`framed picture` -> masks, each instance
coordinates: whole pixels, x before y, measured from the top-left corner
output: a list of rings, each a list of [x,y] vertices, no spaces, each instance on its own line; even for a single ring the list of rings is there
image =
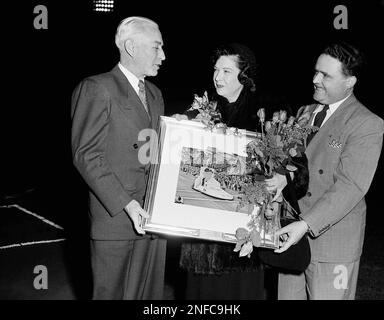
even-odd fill
[[[146,199],[144,208],[151,216],[143,221],[143,229],[152,232],[226,242],[236,242],[235,232],[240,227],[246,228],[251,218],[248,206],[241,208],[238,200],[241,193],[241,184],[252,178],[246,174],[246,145],[257,133],[241,130],[229,129],[224,132],[207,130],[201,122],[184,120],[180,121],[164,116],[160,118],[158,134],[158,148],[153,156]],[[271,247],[276,242],[273,234],[264,233],[262,237],[265,243],[271,242]]]

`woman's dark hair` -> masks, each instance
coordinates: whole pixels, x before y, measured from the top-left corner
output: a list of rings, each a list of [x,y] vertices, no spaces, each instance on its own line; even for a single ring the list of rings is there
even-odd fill
[[[345,42],[341,42],[337,43],[334,43],[327,46],[322,52],[322,53],[330,56],[336,59],[341,62],[342,66],[342,71],[345,76],[356,76],[356,77],[360,75],[365,64],[365,58],[361,52],[357,48],[350,44]]]
[[[257,69],[257,65],[255,56],[251,49],[250,49],[244,45],[237,43],[228,43],[221,46],[214,50],[212,57],[213,64],[215,64],[221,56],[232,56],[232,55],[237,57],[237,65],[240,70],[238,77],[239,82],[244,85],[249,87],[251,91],[256,91],[255,81]]]

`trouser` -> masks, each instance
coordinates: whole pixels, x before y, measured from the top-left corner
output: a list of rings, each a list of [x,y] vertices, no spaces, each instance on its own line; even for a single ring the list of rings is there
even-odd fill
[[[278,296],[278,300],[354,300],[355,297],[360,259],[353,262],[343,263],[332,263],[312,261],[305,272],[295,274],[291,273],[279,273]]]
[[[101,240],[91,240],[91,258],[93,278],[93,299],[98,300],[131,300],[154,299],[163,299],[165,261],[166,251],[166,240],[157,238],[153,239],[146,237],[138,240],[107,241]]]

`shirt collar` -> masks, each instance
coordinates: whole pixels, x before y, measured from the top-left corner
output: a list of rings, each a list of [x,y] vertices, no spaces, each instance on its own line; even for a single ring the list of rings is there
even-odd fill
[[[348,95],[348,96],[343,99],[338,101],[334,103],[329,105],[329,112],[326,113],[329,113],[331,115],[335,112],[340,105],[347,99],[348,99],[351,94]],[[314,113],[318,113],[319,112],[323,109],[324,105],[319,105],[314,112]]]
[[[139,80],[132,72],[131,72],[119,62],[118,65],[118,66],[125,76],[129,82],[136,92],[137,94],[139,91],[139,86],[138,88]],[[142,79],[143,81],[145,80],[143,79]]]
[[[331,112],[332,115],[337,109],[351,94],[348,95],[348,96],[341,100],[329,105],[329,108]]]

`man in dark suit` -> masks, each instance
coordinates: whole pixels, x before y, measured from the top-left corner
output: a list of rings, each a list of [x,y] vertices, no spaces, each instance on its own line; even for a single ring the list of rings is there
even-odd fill
[[[318,58],[313,79],[314,89],[314,99],[319,103],[299,109],[299,116],[309,118],[310,124],[320,127],[317,134],[308,136],[306,152],[310,174],[308,194],[298,201],[302,212],[302,221],[295,222],[281,229],[277,234],[288,234],[289,238],[277,252],[285,251],[299,240],[308,232],[312,256],[310,264],[306,271],[300,274],[289,274],[281,273],[279,277],[279,299],[338,299],[354,299],[358,274],[360,258],[363,246],[366,215],[365,195],[369,188],[377,166],[382,146],[383,132],[383,120],[363,106],[353,94],[353,89],[359,77],[362,63],[362,56],[358,49],[346,43],[337,43],[327,47]]]
[[[129,17],[121,22],[116,32],[115,41],[120,53],[120,63],[109,72],[87,78],[80,83],[74,91],[72,99],[72,151],[74,164],[89,187],[89,211],[91,226],[91,259],[94,284],[93,299],[162,299],[164,276],[166,240],[146,235],[140,226],[141,219],[149,216],[142,208],[145,194],[149,165],[140,155],[140,148],[147,142],[138,136],[149,129],[156,129],[159,117],[164,111],[164,104],[161,92],[156,86],[144,78],[148,76],[156,76],[161,63],[165,58],[162,38],[158,25],[151,20],[141,17]]]

